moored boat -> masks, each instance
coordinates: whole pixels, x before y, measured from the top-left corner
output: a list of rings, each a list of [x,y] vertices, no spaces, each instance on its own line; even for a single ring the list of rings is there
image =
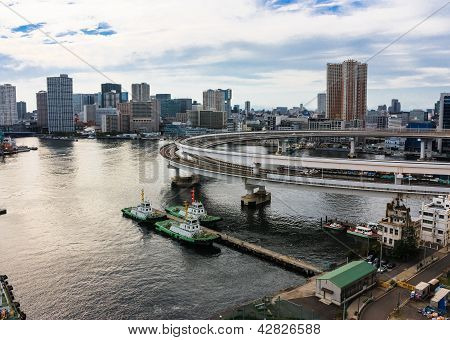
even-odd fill
[[[134,207],[130,207],[122,209],[123,216],[134,220],[139,222],[146,223],[153,223],[165,219],[166,215],[161,211],[154,209],[151,204],[149,200],[145,199],[144,191],[142,188],[141,195],[141,202],[138,206]]]
[[[337,222],[332,222],[334,223],[328,223],[324,225],[324,228],[327,229],[335,231],[345,231],[346,227],[341,224]]]
[[[192,215],[188,214],[188,207],[186,203],[185,212],[185,218],[180,222],[172,220],[159,221],[155,223],[155,229],[160,232],[174,239],[179,240],[191,245],[200,246],[208,246],[212,245],[213,241],[217,240],[220,237],[218,235],[205,231],[201,226],[199,222],[198,218]]]
[[[198,219],[201,225],[207,226],[216,223],[223,218],[216,216],[208,215],[204,206],[201,201],[196,200],[195,195],[195,189],[191,189],[191,203],[188,207],[187,214],[185,211],[184,207],[180,206],[170,206],[165,209],[168,214],[178,218],[185,218],[186,214],[190,215]]]
[[[363,237],[361,238],[377,239],[379,236],[378,232],[369,227],[358,225],[358,226],[347,229],[347,233],[354,236]]]

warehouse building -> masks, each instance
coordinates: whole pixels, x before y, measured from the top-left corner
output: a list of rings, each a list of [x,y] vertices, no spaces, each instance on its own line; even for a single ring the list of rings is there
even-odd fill
[[[354,261],[325,274],[316,279],[316,290],[315,295],[320,298],[322,302],[330,304],[331,303],[340,306],[350,301],[365,291],[376,285],[376,281],[375,277],[376,273],[376,268],[364,261]]]

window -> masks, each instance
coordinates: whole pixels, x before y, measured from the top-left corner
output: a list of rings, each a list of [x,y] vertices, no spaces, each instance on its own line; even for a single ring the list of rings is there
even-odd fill
[[[398,236],[399,235],[399,231],[397,228],[395,231],[395,235]]]
[[[384,237],[384,243],[387,243],[387,239],[388,238]]]
[[[433,217],[433,213],[425,212],[423,212],[423,215],[426,216]]]
[[[439,215],[439,219],[445,219],[445,216],[443,215]]]
[[[432,232],[432,228],[422,227],[422,231],[429,232],[431,233]]]
[[[388,228],[386,227],[384,227],[384,232],[387,233],[388,232]]]
[[[423,220],[423,223],[426,224],[433,224],[433,221],[425,220]]]
[[[391,239],[389,239],[389,244],[392,244],[393,242],[393,240]]]
[[[443,231],[442,230],[438,230],[438,234],[442,235],[443,233]]]
[[[393,234],[393,228],[390,228],[390,232],[388,233]]]

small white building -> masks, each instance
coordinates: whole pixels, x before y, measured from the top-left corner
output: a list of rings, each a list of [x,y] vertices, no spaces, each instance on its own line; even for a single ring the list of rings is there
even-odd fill
[[[435,247],[444,247],[448,245],[449,241],[450,219],[450,195],[446,197],[444,196],[434,197],[431,203],[427,204],[423,203],[421,213],[421,218],[420,241],[424,246]]]

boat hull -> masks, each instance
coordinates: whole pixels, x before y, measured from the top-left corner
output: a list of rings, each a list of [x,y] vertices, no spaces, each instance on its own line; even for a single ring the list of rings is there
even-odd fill
[[[365,235],[361,233],[356,232],[349,230],[347,230],[347,234],[355,236],[366,239],[372,239],[374,240],[378,239],[378,235],[368,236],[370,235]]]
[[[189,245],[195,246],[204,247],[212,246],[212,243],[219,238],[217,235],[209,234],[199,237],[194,238],[185,236],[174,232],[170,230],[171,223],[175,223],[171,221],[161,221],[156,223],[155,224],[155,230],[161,233],[166,236]]]
[[[213,225],[218,222],[222,220],[222,218],[217,216],[207,215],[200,217],[199,220],[200,224],[204,226]],[[184,214],[180,213],[185,209],[181,206],[173,206],[165,209],[168,214],[175,217],[180,218],[184,218]]]
[[[147,218],[142,218],[131,213],[131,206],[130,208],[126,208],[122,209],[122,213],[124,217],[131,219],[140,223],[147,224],[153,224],[159,221],[162,221],[166,219],[166,217],[164,213],[163,212],[155,211],[152,216],[148,216]]]

